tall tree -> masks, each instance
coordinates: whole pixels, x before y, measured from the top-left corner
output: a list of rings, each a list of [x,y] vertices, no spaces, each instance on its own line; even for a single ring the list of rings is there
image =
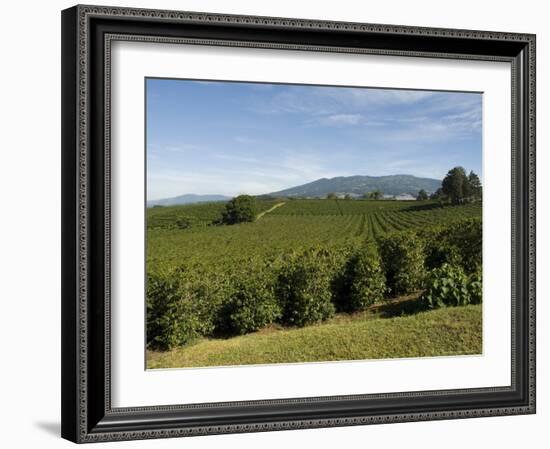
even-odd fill
[[[416,199],[419,201],[423,201],[428,200],[428,196],[427,192],[423,189],[421,189],[418,193]]]
[[[222,222],[226,224],[235,224],[243,222],[251,222],[255,219],[257,211],[256,201],[254,197],[247,195],[239,195],[231,200],[226,204],[226,208],[222,213]]]
[[[337,197],[336,193],[332,192],[327,195],[327,199],[337,199]]]
[[[435,192],[430,195],[430,199],[433,200],[440,200],[440,201],[444,200],[445,195],[444,194],[441,187],[435,191]]]
[[[442,191],[450,200],[452,204],[460,204],[464,202],[469,189],[469,185],[465,170],[463,167],[455,167],[449,171],[442,182]]]
[[[482,196],[482,186],[479,178],[477,174],[470,170],[470,174],[468,176],[469,192],[469,196],[474,200],[481,200]]]

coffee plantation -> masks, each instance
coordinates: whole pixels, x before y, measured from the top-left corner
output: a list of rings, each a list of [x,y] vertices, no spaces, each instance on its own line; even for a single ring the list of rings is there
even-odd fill
[[[329,199],[321,200],[256,200],[254,205],[256,218],[224,225],[225,202],[151,208],[147,211],[147,345],[152,352],[194,345],[205,339],[231,338],[271,327],[290,330],[333,321],[341,314],[359,314],[407,295],[417,295],[414,310],[419,311],[451,306],[479,304],[482,298],[481,263],[481,202],[442,206],[434,201],[383,201]]]

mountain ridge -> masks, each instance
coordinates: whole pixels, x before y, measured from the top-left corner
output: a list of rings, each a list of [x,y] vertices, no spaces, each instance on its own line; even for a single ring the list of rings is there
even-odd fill
[[[411,175],[400,174],[398,175],[374,176],[355,175],[351,176],[341,176],[330,178],[321,178],[306,184],[292,187],[268,194],[272,196],[297,197],[324,197],[330,193],[343,194],[360,195],[377,190],[381,191],[384,195],[395,195],[406,194],[415,195],[422,189],[429,193],[435,192],[441,185],[441,180],[430,178],[424,178]]]
[[[386,195],[394,196],[403,194],[416,196],[419,190],[424,189],[428,194],[436,191],[441,185],[441,180],[430,178],[425,178],[404,174],[396,175],[374,176],[355,175],[349,176],[339,176],[331,178],[320,178],[311,182],[274,192],[255,196],[262,197],[305,197],[320,198],[325,197],[330,193],[341,195],[349,194],[356,197],[377,190]],[[147,207],[180,205],[220,201],[228,201],[233,197],[224,195],[216,195],[184,194],[174,197],[147,201]]]

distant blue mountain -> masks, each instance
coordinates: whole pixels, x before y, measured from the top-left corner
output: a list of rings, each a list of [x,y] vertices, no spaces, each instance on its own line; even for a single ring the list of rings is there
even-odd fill
[[[212,202],[219,201],[227,201],[232,198],[227,196],[221,195],[205,195],[189,194],[185,194],[176,197],[147,201],[147,207],[160,206],[168,206],[189,204],[198,203]]]
[[[411,175],[365,176],[357,176],[322,178],[312,182],[260,196],[299,197],[323,198],[330,193],[343,194],[349,194],[353,196],[357,196],[378,190],[384,194],[392,196],[406,194],[415,196],[422,189],[431,194],[441,187],[441,180],[429,178],[422,178]],[[220,201],[229,201],[232,197],[221,195],[184,194],[176,197],[147,201],[147,207],[179,205]]]
[[[367,176],[358,176],[326,178],[322,178],[315,181],[276,192],[271,193],[270,196],[295,197],[325,197],[328,193],[359,195],[377,190],[386,195],[395,195],[406,194],[415,195],[422,189],[429,193],[435,192],[441,185],[441,180],[426,178],[422,178],[411,175]]]

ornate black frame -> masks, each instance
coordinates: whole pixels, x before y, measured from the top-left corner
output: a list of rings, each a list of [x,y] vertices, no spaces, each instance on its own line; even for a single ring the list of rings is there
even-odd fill
[[[75,442],[88,442],[367,424],[535,413],[535,35],[525,34],[244,16],[79,5],[62,12],[62,436]],[[110,114],[110,43],[116,39],[302,50],[506,61],[512,66],[512,347],[512,386],[463,390],[412,392],[348,396],[128,408],[112,408],[110,402]]]

